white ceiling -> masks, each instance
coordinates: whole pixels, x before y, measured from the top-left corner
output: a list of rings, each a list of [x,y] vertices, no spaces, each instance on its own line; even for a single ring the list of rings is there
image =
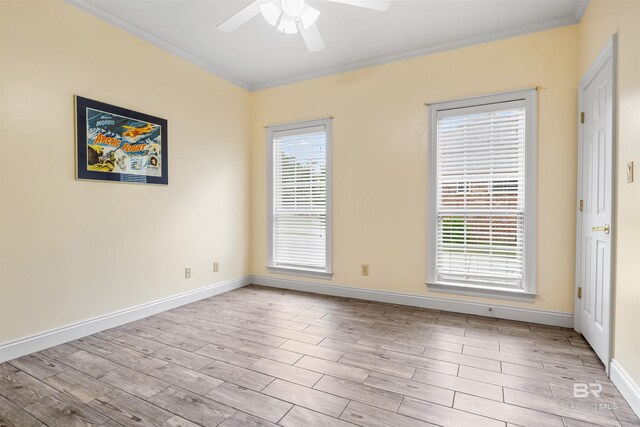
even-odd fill
[[[326,44],[326,49],[315,53],[308,52],[300,35],[282,35],[259,15],[232,33],[223,33],[215,26],[248,4],[253,0],[68,0],[79,7],[209,70],[218,75],[248,89],[253,90],[390,61],[571,24],[579,22],[589,0],[393,0],[387,13],[319,0],[308,0],[309,4],[321,12],[317,24]]]

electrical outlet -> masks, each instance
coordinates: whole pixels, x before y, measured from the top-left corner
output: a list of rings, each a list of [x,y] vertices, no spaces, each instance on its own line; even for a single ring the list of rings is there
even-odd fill
[[[191,277],[191,269],[190,267],[186,267],[185,270],[185,279],[190,279]]]
[[[362,264],[361,267],[361,274],[364,276],[368,276],[369,274],[369,265],[367,264]]]
[[[633,183],[634,179],[634,161],[627,163],[627,183]]]
[[[215,261],[213,264],[213,272],[219,272],[219,262]]]

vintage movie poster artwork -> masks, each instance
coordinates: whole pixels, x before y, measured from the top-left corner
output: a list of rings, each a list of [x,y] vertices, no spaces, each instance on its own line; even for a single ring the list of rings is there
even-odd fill
[[[77,132],[77,178],[140,183],[167,184],[167,121],[159,118],[76,96]]]

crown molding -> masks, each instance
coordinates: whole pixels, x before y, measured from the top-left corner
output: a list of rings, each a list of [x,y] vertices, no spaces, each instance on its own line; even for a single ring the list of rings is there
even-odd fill
[[[104,21],[128,32],[143,40],[148,42],[191,63],[202,68],[227,81],[248,90],[251,90],[251,85],[219,69],[173,45],[143,30],[128,22],[116,17],[109,13],[90,3],[79,0],[64,0],[68,3]]]
[[[509,38],[576,24],[580,22],[591,0],[583,0],[579,2],[574,14],[526,26],[476,36],[448,43],[437,45],[422,49],[396,54],[380,56],[305,73],[298,74],[288,77],[255,84],[251,84],[235,77],[167,42],[143,30],[128,22],[117,17],[90,3],[80,0],[64,0],[68,3],[102,20],[126,31],[148,42],[204,69],[225,80],[252,92],[317,78],[323,77],[417,57],[423,56]]]
[[[584,15],[590,4],[591,0],[583,0],[581,1],[580,1],[577,7],[574,15],[575,21],[575,23],[579,23],[581,22]]]
[[[416,57],[424,56],[471,46],[510,38],[576,24],[580,21],[575,15],[551,20],[527,26],[481,35],[449,43],[445,43],[427,48],[403,53],[377,57],[324,69],[268,82],[251,85],[248,89],[253,92],[303,81],[337,74],[399,61]]]

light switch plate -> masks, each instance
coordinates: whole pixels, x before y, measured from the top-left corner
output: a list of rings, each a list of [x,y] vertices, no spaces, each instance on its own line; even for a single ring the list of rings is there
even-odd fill
[[[627,163],[627,183],[632,183],[634,180],[634,161]]]

